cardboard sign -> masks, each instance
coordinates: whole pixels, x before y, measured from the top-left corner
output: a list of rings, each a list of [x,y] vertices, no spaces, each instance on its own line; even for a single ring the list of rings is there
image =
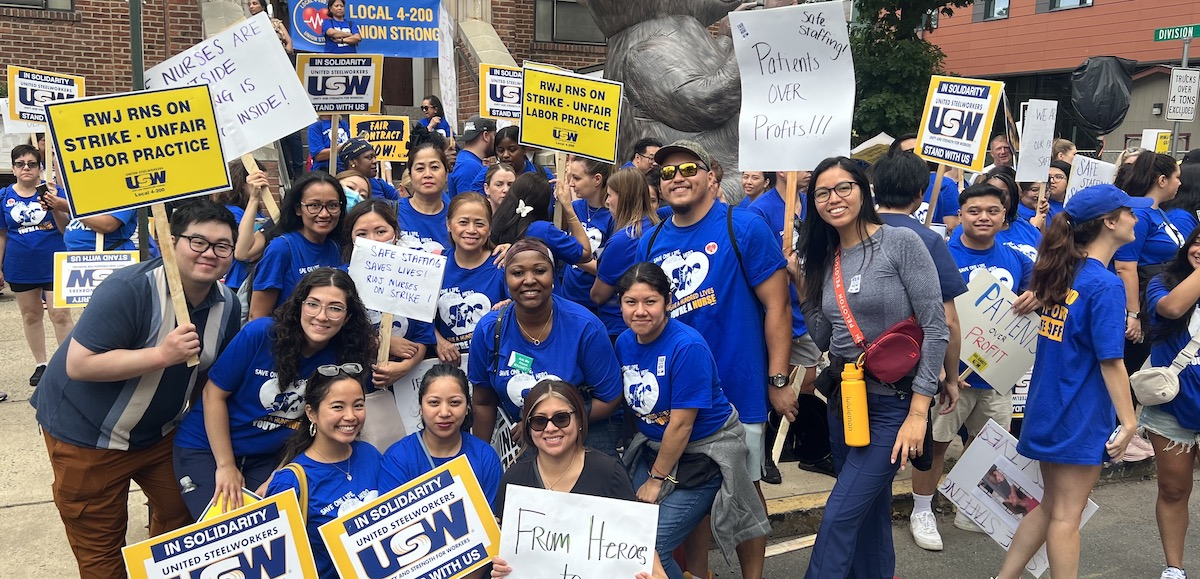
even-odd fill
[[[437,300],[446,263],[446,257],[395,245],[368,240],[364,238],[356,238],[348,272],[357,285],[364,305],[368,308],[426,322],[432,322],[436,314]]]
[[[985,165],[985,154],[991,129],[1004,86],[1003,82],[933,75],[931,79],[921,123],[915,152],[925,160],[979,173]]]
[[[1171,143],[1171,131],[1152,129],[1143,129],[1141,136],[1141,147],[1157,153],[1169,154]]]
[[[81,308],[87,305],[96,287],[110,275],[117,270],[137,263],[139,259],[138,251],[112,251],[108,252],[55,252],[54,257],[55,264],[54,291],[54,308]]]
[[[658,505],[638,502],[551,491],[509,484],[506,493],[499,556],[509,562],[515,577],[563,577],[579,579],[604,579],[634,576],[639,572],[652,570],[658,519]]]
[[[352,137],[366,139],[374,148],[377,160],[406,162],[408,155],[407,143],[410,131],[410,119],[406,116],[364,115],[351,115],[349,121]]]
[[[1117,168],[1115,164],[1110,163],[1082,155],[1076,155],[1072,163],[1071,170],[1064,199],[1064,204],[1079,190],[1095,185],[1113,183]]]
[[[315,111],[320,114],[343,113],[364,113],[375,114],[380,112],[383,56],[378,54],[321,55],[313,54],[297,54],[297,72]]]
[[[437,69],[439,77],[439,85],[443,107],[444,117],[452,127],[458,117],[458,77],[455,50],[455,32],[457,24],[453,15],[444,2],[437,16],[439,39],[437,46]]]
[[[1058,105],[1057,101],[1034,99],[1029,101],[1024,113],[1020,140],[1022,149],[1018,158],[1016,182],[1046,182],[1051,159]]]
[[[521,144],[587,157],[610,163],[615,163],[621,96],[623,87],[621,83],[562,71],[548,70],[534,64],[526,63],[522,78],[523,105],[520,123],[522,127],[520,134]]]
[[[487,64],[480,64],[480,116],[485,118],[519,120],[521,116],[523,75],[522,70],[518,68]]]
[[[55,101],[74,99],[84,97],[84,77],[67,75],[21,67],[8,64],[8,103],[6,116],[12,120],[43,124],[48,122],[44,106]]]
[[[187,87],[129,93],[58,102],[46,106],[50,122],[50,133],[61,160],[63,186],[68,190],[72,216],[78,218],[229,190],[230,180],[218,133],[212,99],[207,84]]]
[[[937,489],[1007,551],[1020,520],[1041,502],[1044,490],[1039,463],[1018,454],[1016,450],[1017,440],[994,421],[990,419]],[[1026,570],[1039,578],[1049,567],[1044,544],[1026,565]],[[1082,514],[1081,529],[1099,508],[1090,498]]]
[[[829,156],[849,156],[855,89],[855,77],[843,2],[839,0],[758,11],[731,12],[729,16],[733,42],[741,77],[742,101],[739,129],[739,169],[744,171],[811,170]]]
[[[362,41],[357,45],[357,51],[395,57],[420,58],[438,58],[438,44],[442,37],[438,24],[438,16],[441,10],[438,0],[366,0],[347,3],[344,19],[357,24]],[[329,18],[327,2],[320,0],[300,0],[290,5],[290,34],[296,51],[327,53],[322,27]]]
[[[373,579],[460,578],[484,566],[497,554],[500,533],[488,503],[465,456],[459,456],[440,467],[320,527],[319,531],[340,576]]]
[[[506,469],[516,462],[520,455],[522,450],[521,446],[513,436],[512,431],[514,424],[503,407],[497,406],[496,419],[490,444],[497,453],[504,469]]]
[[[969,366],[999,393],[1007,394],[1024,373],[1033,366],[1040,320],[1036,312],[1020,316],[1010,309],[1017,296],[1009,289],[1021,280],[1011,278],[1021,273],[979,269],[972,272],[967,292],[954,299],[959,316],[961,332],[961,349],[960,360]],[[998,280],[993,273],[1009,276],[1004,281]]]
[[[230,161],[307,127],[318,119],[299,80],[291,72],[291,64],[276,35],[267,14],[263,12],[247,20],[236,24],[146,71],[146,88],[172,87],[206,83],[210,85],[226,161]]]
[[[157,579],[181,577],[270,577],[274,579],[304,579],[317,576],[301,510],[294,492],[283,492],[212,519],[194,524],[123,548],[122,552],[130,579]]]

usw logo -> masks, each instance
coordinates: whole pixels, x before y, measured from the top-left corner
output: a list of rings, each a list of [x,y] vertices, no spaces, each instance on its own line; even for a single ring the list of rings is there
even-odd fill
[[[578,133],[576,132],[559,129],[553,129],[552,135],[555,140],[561,142],[568,142],[573,143],[578,141]]]
[[[310,77],[308,84],[308,94],[315,96],[363,96],[367,94],[371,80],[369,76],[355,75],[335,75],[320,77]]]
[[[164,184],[166,183],[166,170],[159,170],[127,176],[125,180],[126,187],[130,190],[137,190]]]
[[[952,138],[965,140],[974,141],[985,116],[984,112],[979,112],[934,105],[931,109],[930,119],[927,128],[930,133]]]

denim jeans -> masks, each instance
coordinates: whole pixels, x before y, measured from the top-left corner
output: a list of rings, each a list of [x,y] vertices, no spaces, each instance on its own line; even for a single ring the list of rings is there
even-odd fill
[[[673,558],[672,553],[704,518],[709,513],[714,499],[723,482],[723,477],[719,475],[697,488],[684,489],[676,488],[659,504],[658,527],[655,547],[669,579],[683,579],[683,572]],[[639,461],[639,465],[635,470],[633,480],[635,492],[649,479],[650,463],[644,455]]]

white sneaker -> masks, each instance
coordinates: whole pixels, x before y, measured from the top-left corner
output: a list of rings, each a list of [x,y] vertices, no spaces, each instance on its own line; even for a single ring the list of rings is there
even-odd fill
[[[1159,579],[1187,579],[1187,575],[1184,570],[1176,567],[1166,567]]]
[[[954,520],[954,526],[959,529],[970,532],[982,533],[986,532],[983,529],[961,510],[958,510]]]
[[[933,512],[930,511],[914,512],[910,515],[910,530],[916,544],[923,549],[933,551],[941,551],[943,548],[943,543],[937,528],[936,518]]]

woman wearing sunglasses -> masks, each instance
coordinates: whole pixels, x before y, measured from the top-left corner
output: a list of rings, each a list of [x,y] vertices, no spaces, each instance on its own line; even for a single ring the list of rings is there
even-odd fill
[[[358,362],[335,365],[321,365],[308,380],[299,427],[288,439],[282,455],[284,467],[276,471],[267,485],[266,494],[271,495],[290,490],[296,493],[301,502],[308,536],[320,579],[340,579],[318,530],[323,525],[338,517],[378,498],[380,491],[381,454],[370,444],[356,439],[366,419],[365,393],[362,382],[363,366]]]
[[[453,136],[453,129],[449,122],[445,121],[443,105],[439,97],[431,94],[424,98],[420,107],[423,117],[417,123],[425,127],[430,131],[438,133],[445,139],[450,140]]]
[[[584,441],[588,434],[588,421],[580,419],[587,413],[584,401],[575,386],[559,380],[544,380],[532,388],[525,397],[521,426],[526,447],[531,444],[538,451],[531,460],[520,460],[503,473],[494,511],[503,517],[506,489],[510,484],[554,491],[633,501],[637,499],[624,468],[615,458],[585,448]],[[503,558],[494,558],[492,577],[507,577],[514,571]],[[638,573],[637,579],[667,578],[657,553],[654,558],[654,574]]]
[[[182,495],[192,515],[198,517],[210,500],[225,501],[230,509],[242,506],[241,488],[257,489],[280,463],[278,456],[288,437],[300,427],[307,377],[319,366],[342,360],[365,365],[376,346],[365,311],[349,275],[334,268],[319,268],[304,276],[289,299],[268,318],[253,320],[241,330],[210,369],[201,400],[181,423],[175,438],[174,465],[177,478],[189,477],[195,488]]]

